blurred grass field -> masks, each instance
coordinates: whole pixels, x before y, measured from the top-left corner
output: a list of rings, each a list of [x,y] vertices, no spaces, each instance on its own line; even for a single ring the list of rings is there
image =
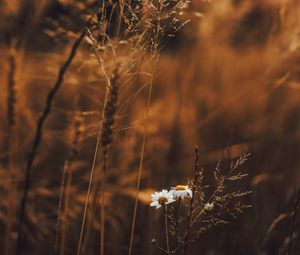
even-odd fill
[[[208,232],[197,242],[192,245],[189,254],[205,254],[209,255],[226,254],[296,254],[300,253],[299,236],[299,216],[293,223],[288,216],[292,212],[300,182],[300,29],[300,3],[296,0],[193,0],[184,18],[192,20],[171,38],[163,38],[159,61],[156,66],[147,127],[147,135],[132,254],[160,254],[151,245],[151,239],[159,230],[160,214],[149,207],[150,195],[154,189],[185,183],[193,174],[194,146],[199,145],[201,163],[209,175],[219,160],[225,164],[249,151],[251,156],[244,167],[250,177],[237,185],[253,191],[247,198],[252,207],[231,224],[216,228]],[[66,59],[72,43],[77,36],[93,1],[43,1],[25,0],[19,1],[5,0],[0,3],[0,82],[1,86],[0,101],[0,148],[0,254],[13,254],[17,235],[18,213],[24,180],[26,164],[39,117],[44,108],[47,95],[55,80],[60,66]],[[58,203],[64,166],[71,160],[72,184],[69,191],[69,207],[67,218],[66,254],[75,254],[80,231],[81,219],[101,114],[105,96],[104,78],[90,46],[85,42],[80,47],[60,89],[54,100],[52,110],[43,130],[43,136],[32,171],[32,184],[30,189],[25,226],[25,241],[24,254],[53,254]],[[105,254],[128,254],[131,224],[144,130],[143,126],[147,104],[147,70],[136,76],[130,75],[122,77],[113,140],[107,162],[110,173],[106,182],[105,191],[106,231]],[[95,219],[88,243],[87,254],[99,254],[99,222]],[[292,253],[288,253],[290,225],[295,225]],[[101,159],[96,162],[96,169],[101,170]],[[145,51],[144,61],[150,58]]]

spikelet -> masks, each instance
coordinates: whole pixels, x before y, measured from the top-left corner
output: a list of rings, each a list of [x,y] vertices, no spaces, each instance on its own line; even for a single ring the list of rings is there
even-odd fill
[[[83,132],[84,132],[84,124],[82,115],[80,113],[75,116],[74,125],[74,131],[73,138],[70,150],[69,163],[72,163],[78,153],[78,147],[81,141]]]
[[[108,149],[112,141],[113,128],[115,121],[115,115],[117,110],[118,92],[118,87],[119,71],[117,66],[114,70],[110,79],[110,85],[109,89],[107,102],[105,106],[101,130],[101,134],[100,136],[103,153],[104,158],[106,158],[108,153]]]
[[[7,87],[8,91],[7,104],[7,115],[10,132],[13,127],[14,127],[16,120],[15,106],[16,104],[16,86],[15,82],[16,64],[16,55],[14,50],[10,50],[12,51],[9,56],[8,61],[9,67],[8,80]]]
[[[69,206],[70,192],[72,184],[72,165],[78,153],[78,148],[80,144],[82,138],[82,134],[84,130],[83,119],[81,113],[75,115],[74,122],[74,128],[72,142],[69,151],[69,155],[64,165],[63,173],[61,181],[60,194],[58,208],[58,213],[56,225],[55,246],[55,251],[58,253],[59,244],[60,246],[60,250],[61,254],[64,254],[67,232],[67,218]]]

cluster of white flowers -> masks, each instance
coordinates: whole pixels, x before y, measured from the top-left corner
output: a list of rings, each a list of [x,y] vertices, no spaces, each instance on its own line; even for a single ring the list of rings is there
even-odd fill
[[[151,206],[156,207],[158,210],[161,206],[169,204],[175,202],[177,198],[178,199],[192,198],[193,196],[193,191],[188,186],[184,185],[178,185],[174,187],[172,187],[169,191],[165,189],[164,189],[151,195],[151,199],[152,201],[150,205]],[[204,206],[204,211],[212,211],[214,208],[214,204],[212,203],[206,203]]]
[[[166,205],[175,202],[177,198],[180,199],[184,199],[187,197],[192,198],[193,194],[192,190],[187,186],[185,185],[178,185],[174,187],[171,187],[171,190],[169,191],[165,189],[159,192],[156,192],[150,196],[152,201],[150,205],[151,206],[156,207],[156,209],[159,209],[162,205]]]

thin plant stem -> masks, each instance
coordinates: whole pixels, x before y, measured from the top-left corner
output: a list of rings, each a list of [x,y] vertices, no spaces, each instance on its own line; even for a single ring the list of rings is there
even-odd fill
[[[103,172],[102,185],[102,189],[101,187],[102,192],[101,196],[101,200],[100,225],[100,255],[104,255],[104,251],[105,235],[105,197],[105,192],[104,187],[105,183],[106,165],[106,159],[104,156],[103,163],[103,169],[102,174]]]
[[[94,176],[96,161],[100,143],[100,128],[99,131],[94,154],[93,159],[92,167],[91,170],[90,175],[88,188],[85,200],[84,212],[83,213],[81,228],[78,245],[77,251],[77,255],[80,255],[82,250],[82,247],[83,235],[86,222],[86,216],[87,214],[89,201],[91,193],[92,184]]]
[[[181,197],[178,198],[178,199],[175,215],[175,234],[177,245],[179,244],[178,228],[179,222],[178,215],[179,217],[180,207],[181,201]]]
[[[72,181],[72,165],[76,156],[77,156],[78,152],[78,143],[79,145],[82,129],[81,130],[82,124],[82,118],[81,114],[76,118],[75,123],[75,133],[73,139],[70,157],[69,158],[66,162],[64,167],[65,177],[64,189],[62,201],[61,222],[61,232],[60,251],[60,255],[63,255],[65,251],[65,247],[67,231],[67,217],[69,206],[69,201],[71,189]]]
[[[65,192],[66,177],[67,173],[66,174],[67,169],[67,165],[68,163],[66,161],[63,171],[61,181],[60,190],[59,201],[58,210],[58,214],[56,223],[56,227],[55,240],[54,250],[57,255],[59,255],[59,246],[58,248],[59,239],[61,224],[61,215],[63,204],[63,200]]]
[[[68,162],[66,168],[66,178],[65,182],[66,182],[65,186],[64,205],[62,212],[61,223],[61,240],[60,255],[64,255],[66,239],[67,231],[67,221],[66,223],[68,208],[69,210],[69,204],[70,192],[72,180],[72,173],[71,164],[72,163]]]
[[[46,103],[45,107],[41,115],[38,120],[35,135],[33,141],[31,150],[29,155],[25,172],[25,181],[23,193],[21,198],[20,207],[19,221],[17,233],[16,255],[22,255],[22,241],[24,232],[23,228],[25,218],[26,208],[28,200],[28,196],[31,185],[31,176],[32,168],[37,152],[37,150],[41,142],[42,138],[42,133],[44,125],[51,111],[53,103],[54,98],[59,90],[63,83],[65,74],[72,62],[76,54],[78,49],[86,34],[86,29],[84,28],[77,39],[75,41],[66,60],[62,65],[59,70],[56,81],[53,86],[50,90],[47,96]],[[88,21],[86,22],[85,27],[89,27],[93,17],[98,11],[99,5],[91,15]]]
[[[227,180],[227,179],[232,173],[236,168],[235,167],[231,169],[230,170],[225,176],[225,179],[221,182],[218,183],[217,186],[214,191],[208,199],[207,202],[208,203],[214,199],[216,195],[219,191],[221,187],[223,182]],[[206,210],[203,208],[202,209],[199,213],[195,216],[191,224],[192,225],[196,223],[199,218],[204,214],[202,213]],[[247,154],[245,154],[244,157],[247,157],[251,154],[249,153]]]
[[[153,76],[152,74],[150,80],[149,89],[147,103],[146,115],[144,123],[143,141],[142,144],[141,153],[139,167],[138,177],[136,189],[136,193],[134,206],[132,223],[131,230],[130,240],[129,249],[128,255],[132,255],[132,248],[134,236],[135,225],[137,210],[138,197],[140,188],[141,177],[142,173],[144,159],[145,147],[147,138],[148,128],[148,123],[149,111],[150,107],[152,90],[153,82]]]
[[[103,189],[102,193],[101,202],[101,223],[100,228],[101,226],[100,235],[100,254],[103,255],[104,255],[104,251],[105,235],[104,237],[105,231],[105,225],[104,227],[105,221],[105,210],[104,206],[105,198],[105,193]]]
[[[78,244],[77,255],[80,255],[82,250],[83,235],[85,227],[88,207],[89,202],[91,193],[92,185],[93,182],[95,169],[97,157],[100,145],[100,141],[102,129],[102,123],[104,115],[104,111],[106,103],[107,103],[109,91],[108,87],[106,87],[106,93],[104,103],[104,107],[102,112],[102,116],[100,122],[100,127],[99,125],[97,140],[94,153],[92,166],[90,174],[89,183],[87,192],[85,202],[84,210],[82,220],[80,235]]]
[[[39,119],[37,124],[36,131],[33,141],[32,147],[29,156],[25,172],[25,183],[20,205],[20,211],[18,231],[17,236],[16,255],[22,255],[22,245],[24,221],[26,216],[25,214],[28,200],[28,196],[31,185],[31,176],[32,168],[37,152],[37,150],[41,142],[42,138],[42,133],[45,122],[51,111],[54,98],[56,94],[60,88],[63,82],[65,73],[71,64],[81,43],[84,38],[86,34],[86,30],[84,29],[78,38],[74,43],[72,47],[68,57],[64,64],[61,67],[58,74],[57,79],[54,85],[48,94],[45,107],[43,112]],[[91,22],[89,20],[88,24]]]
[[[132,249],[133,241],[134,237],[135,225],[137,210],[138,197],[140,188],[140,184],[143,166],[145,149],[146,142],[147,138],[148,128],[148,121],[152,92],[154,75],[152,71],[150,77],[149,91],[148,94],[147,105],[144,124],[143,140],[142,144],[140,160],[138,176],[138,179],[136,189],[136,193],[134,205],[133,216],[131,230],[130,239],[129,250],[128,255],[132,255]],[[154,38],[154,49],[152,55],[153,53],[154,60],[153,64],[155,65],[158,61],[158,44],[159,38],[160,22],[161,18],[159,14],[157,18],[158,19],[157,23],[156,32]]]
[[[170,253],[170,247],[169,240],[168,225],[168,218],[167,213],[168,213],[167,209],[167,205],[164,205],[164,210],[165,216],[164,214],[165,222],[165,227],[166,243],[166,250],[169,255]]]
[[[102,71],[105,77],[107,82],[106,89],[106,93],[100,122],[97,139],[96,146],[94,154],[92,167],[91,169],[88,188],[84,210],[79,240],[77,252],[77,255],[80,255],[82,250],[82,246],[84,244],[88,241],[87,240],[83,240],[83,235],[85,227],[88,207],[88,205],[90,198],[94,176],[95,169],[97,156],[99,149],[101,141],[102,127],[105,111],[109,96],[110,87],[111,87],[109,78],[104,67],[103,59],[102,58],[97,50],[96,49],[96,54]],[[98,5],[102,7],[102,12],[104,12],[105,2],[106,1],[102,0],[102,5]],[[89,36],[93,39],[92,33],[87,29]],[[87,237],[89,233],[90,224],[89,223],[87,233]],[[104,182],[104,178],[102,184],[101,185],[103,189]],[[104,236],[102,237],[101,235],[101,241]],[[102,253],[102,247],[101,249],[100,247],[101,251]],[[96,197],[96,201],[97,203],[97,199]],[[101,245],[101,247],[103,246],[105,245]],[[94,40],[93,41],[95,44]],[[102,231],[101,229],[100,232]]]
[[[102,179],[99,189],[98,187],[98,192],[96,192],[95,197],[94,201],[93,199],[93,209],[90,215],[95,215],[96,211],[97,204],[100,202],[103,202],[101,201],[102,195],[104,184],[103,180]],[[87,224],[88,224],[86,228],[85,241],[84,239],[82,246],[82,250],[85,247],[89,238],[90,232],[92,221],[91,219]],[[104,179],[106,180],[107,176],[108,178],[108,173],[106,172],[103,178]],[[101,218],[100,219],[101,221]]]
[[[90,198],[91,192],[92,183],[94,178],[94,171],[95,167],[96,159],[100,145],[102,142],[102,137],[103,125],[105,122],[105,112],[109,103],[109,99],[110,93],[112,88],[111,81],[105,69],[104,65],[104,61],[102,57],[98,52],[96,43],[90,30],[87,29],[90,37],[94,43],[95,52],[105,79],[107,83],[106,86],[106,93],[98,132],[97,142],[90,177],[86,203],[83,217],[81,230],[80,234],[79,243],[77,254],[79,255],[81,252],[83,246],[84,249],[86,242],[87,244],[87,239],[89,235],[89,230],[91,226],[92,218],[88,223],[86,236],[84,241],[83,239],[83,233],[85,225],[87,210],[88,205],[87,204]],[[97,196],[97,191],[95,191],[95,200],[93,200],[93,206],[92,215],[94,215],[99,198],[102,198],[101,192],[104,187],[105,182],[106,178],[106,164],[107,148],[103,148],[103,166],[102,168],[103,176],[101,185]],[[100,241],[101,247],[104,247],[104,222],[101,226],[100,233],[101,239]],[[100,221],[104,220],[104,210],[101,206],[101,212]],[[117,71],[118,67],[116,63],[116,56],[114,53],[115,67],[115,71]],[[100,248],[100,253],[104,255],[104,248]],[[104,8],[104,0],[101,7]]]
[[[192,193],[193,195],[190,201],[189,213],[188,215],[187,224],[187,228],[184,240],[183,251],[183,255],[186,255],[187,248],[188,244],[188,240],[190,235],[191,229],[191,223],[192,215],[194,207],[195,195],[195,191],[197,176],[198,172],[199,156],[199,151],[197,146],[195,149],[195,170],[193,182],[192,189]]]
[[[156,243],[156,241],[155,241],[153,242],[152,243],[152,244],[165,254],[169,254],[169,252],[161,247]]]
[[[294,206],[291,217],[291,225],[289,235],[289,240],[288,253],[286,254],[291,255],[292,255],[292,241],[295,228],[295,223],[298,209],[300,202],[300,189],[299,187],[297,194],[296,200],[295,201]]]

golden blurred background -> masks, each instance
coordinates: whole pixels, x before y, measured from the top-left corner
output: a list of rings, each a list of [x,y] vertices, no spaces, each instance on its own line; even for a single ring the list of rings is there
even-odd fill
[[[251,207],[239,218],[228,225],[218,227],[205,233],[201,239],[191,245],[189,254],[205,254],[209,255],[226,254],[300,254],[299,233],[295,232],[293,239],[293,253],[289,253],[286,248],[291,224],[299,231],[299,219],[290,220],[300,181],[300,2],[295,0],[193,0],[183,18],[191,20],[171,38],[163,37],[159,60],[155,68],[150,107],[147,109],[147,73],[141,69],[138,76],[131,74],[122,78],[115,126],[107,164],[110,173],[106,180],[104,201],[106,214],[106,233],[105,248],[106,254],[128,254],[132,218],[144,131],[145,111],[149,110],[147,125],[147,134],[133,245],[133,254],[161,254],[151,244],[151,239],[160,232],[161,214],[149,206],[151,194],[154,190],[187,182],[193,175],[194,146],[198,145],[200,153],[200,162],[209,176],[219,160],[225,165],[246,152],[250,152],[251,156],[244,167],[249,176],[237,185],[253,192],[246,198]],[[66,60],[72,44],[76,40],[95,1],[48,0],[2,0],[0,4],[0,82],[1,86],[0,137],[1,141],[0,166],[0,254],[13,254],[17,236],[18,214],[25,177],[25,170],[35,133],[38,119],[43,111],[48,93],[54,83],[61,64]],[[62,177],[66,166],[71,162],[72,182],[69,191],[69,209],[67,215],[67,231],[65,243],[65,254],[76,254],[85,199],[97,137],[97,131],[105,96],[105,80],[91,46],[86,42],[81,44],[58,92],[55,96],[51,111],[44,125],[41,142],[32,168],[31,183],[24,227],[24,254],[54,254],[56,223]],[[86,254],[99,254],[99,222],[95,219],[94,228],[89,237]],[[98,158],[95,168],[100,170],[102,162]],[[145,52],[145,57],[140,61],[146,61],[149,53]],[[121,56],[130,55],[125,49]]]

